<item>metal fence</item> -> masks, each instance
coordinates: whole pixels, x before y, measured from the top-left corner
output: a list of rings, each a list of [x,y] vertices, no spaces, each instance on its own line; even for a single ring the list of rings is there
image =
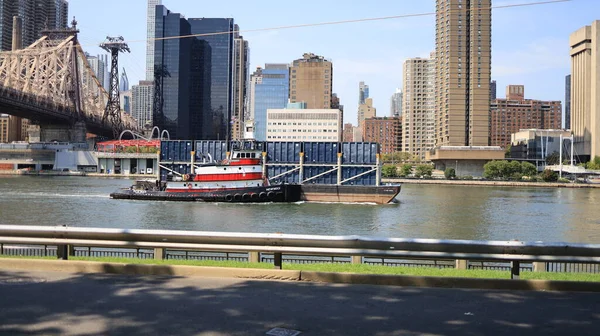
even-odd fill
[[[164,259],[272,262],[276,268],[281,268],[283,262],[294,263],[360,263],[390,266],[499,270],[509,270],[513,278],[518,278],[520,271],[575,272],[600,273],[600,244],[532,243],[513,241],[480,241],[388,238],[383,239],[355,236],[330,236],[209,232],[161,230],[138,230],[0,225],[0,254],[12,256],[55,256],[66,260],[70,256],[93,257],[152,258]]]

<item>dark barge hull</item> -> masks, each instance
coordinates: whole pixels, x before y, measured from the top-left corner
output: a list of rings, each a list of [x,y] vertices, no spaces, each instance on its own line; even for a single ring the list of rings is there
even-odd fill
[[[364,186],[340,185],[306,184],[302,186],[302,191],[301,200],[309,202],[331,202],[354,203],[366,203],[387,204],[394,201],[395,197],[400,193],[401,185]]]
[[[278,185],[274,186],[245,188],[237,190],[229,190],[205,192],[170,192],[164,191],[139,189],[133,188],[120,190],[110,194],[110,198],[117,199],[146,200],[165,201],[215,202],[255,203],[266,202],[297,202],[301,200],[301,192],[300,185]]]

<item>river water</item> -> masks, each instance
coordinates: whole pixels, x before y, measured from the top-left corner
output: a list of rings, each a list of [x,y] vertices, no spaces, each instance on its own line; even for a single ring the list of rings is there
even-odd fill
[[[119,188],[130,186],[132,180],[83,177],[54,177],[0,176],[0,224],[45,225],[63,225],[85,227],[163,229],[213,231],[339,235],[353,234],[379,237],[502,240],[596,243],[600,243],[600,189],[533,188],[404,184],[398,198],[400,203],[385,205],[361,204],[313,204],[305,203],[283,204],[243,204],[168,202],[115,200],[109,198],[109,193]]]

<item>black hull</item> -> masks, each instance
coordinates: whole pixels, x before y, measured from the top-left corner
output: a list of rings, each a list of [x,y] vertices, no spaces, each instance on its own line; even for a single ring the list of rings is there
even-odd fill
[[[296,202],[301,200],[301,192],[300,185],[275,185],[277,186],[259,187],[255,187],[240,189],[203,192],[172,192],[152,190],[124,189],[110,194],[110,198],[117,199],[146,200],[165,201],[211,202],[251,203],[272,202]]]
[[[401,185],[395,185],[367,186],[343,185],[306,184],[302,186],[302,193],[301,200],[309,202],[330,202],[353,203],[370,203],[383,204],[394,203],[396,196],[401,192]]]

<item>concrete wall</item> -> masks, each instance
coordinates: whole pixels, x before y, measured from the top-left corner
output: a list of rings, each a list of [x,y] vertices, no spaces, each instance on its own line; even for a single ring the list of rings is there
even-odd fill
[[[435,168],[444,171],[448,168],[454,168],[456,172],[456,176],[465,176],[482,177],[484,170],[483,166],[489,161],[487,160],[436,160],[434,163]]]

